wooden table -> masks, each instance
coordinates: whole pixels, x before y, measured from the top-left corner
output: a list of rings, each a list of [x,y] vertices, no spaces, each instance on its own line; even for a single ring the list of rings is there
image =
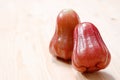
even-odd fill
[[[1,0],[0,3],[0,80],[120,80],[120,61],[119,63],[120,57],[120,0]],[[110,65],[105,69],[95,73],[89,74],[82,74],[73,69],[71,65],[70,64],[66,64],[58,60],[57,60],[50,55],[48,47],[49,47],[49,43],[53,35],[55,30],[56,18],[61,9],[65,9],[67,8],[71,8],[75,10],[79,15],[82,22],[87,21],[91,22],[95,24],[99,30],[102,36],[104,41],[108,47],[111,53],[112,58],[111,61]]]

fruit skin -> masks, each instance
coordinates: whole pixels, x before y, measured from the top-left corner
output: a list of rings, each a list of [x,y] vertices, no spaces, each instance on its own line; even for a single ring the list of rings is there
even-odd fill
[[[84,22],[82,23],[77,25],[74,31],[74,46],[72,60],[72,64],[75,69],[83,73],[86,72],[94,72],[99,70],[102,69],[106,68],[110,62],[111,58],[111,57],[110,53],[103,40],[102,39],[102,38],[97,28],[92,23],[88,22]]]
[[[51,41],[50,40],[49,50],[52,55],[62,59],[65,60],[71,60],[71,59],[73,48],[74,43],[73,42],[73,32],[76,25],[80,22],[79,17],[75,11],[71,9],[65,9],[63,10],[58,14],[57,19],[56,27],[54,35]]]

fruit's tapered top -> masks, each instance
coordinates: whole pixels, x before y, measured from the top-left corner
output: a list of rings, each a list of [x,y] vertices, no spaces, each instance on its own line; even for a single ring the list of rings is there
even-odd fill
[[[60,12],[57,17],[57,22],[56,26],[59,33],[60,31],[60,35],[61,33],[65,33],[68,32],[66,33],[72,32],[73,29],[74,31],[75,26],[80,22],[78,14],[73,10],[71,9],[65,9],[61,11]]]

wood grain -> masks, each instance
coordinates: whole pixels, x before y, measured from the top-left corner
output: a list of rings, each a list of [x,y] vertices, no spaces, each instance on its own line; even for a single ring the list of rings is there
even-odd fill
[[[119,73],[120,75],[120,65],[119,60],[120,54],[119,44],[120,38],[119,33],[120,35],[120,1],[118,0],[65,0],[13,0],[1,0],[0,3],[0,80],[62,80],[60,79],[67,80],[119,80],[120,78]],[[49,47],[49,43],[54,33],[55,29],[56,21],[56,17],[60,10],[64,9],[66,8],[71,8],[75,10],[79,15],[82,22],[87,21],[91,22],[95,24],[99,30],[107,46],[111,53],[112,57],[110,65],[105,69],[95,73],[87,74],[82,74],[73,69],[71,65],[58,60],[50,55],[48,47]]]

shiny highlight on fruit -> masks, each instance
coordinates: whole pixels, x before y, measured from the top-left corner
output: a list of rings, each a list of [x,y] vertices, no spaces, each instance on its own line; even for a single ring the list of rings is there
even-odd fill
[[[84,72],[93,72],[106,68],[110,62],[111,58],[111,57],[110,53],[103,40],[97,28],[92,23],[88,22],[84,22],[79,24],[78,24],[75,29],[74,32],[74,46],[72,60],[72,64],[76,70],[77,70],[83,73]]]
[[[74,46],[73,39],[73,33],[75,26],[79,23],[80,23],[79,17],[75,11],[71,9],[65,9],[63,10],[58,14],[56,23],[56,27],[54,35],[51,41],[50,40],[49,50],[52,55],[62,59],[65,60],[71,60],[71,58],[73,51],[73,44]]]

